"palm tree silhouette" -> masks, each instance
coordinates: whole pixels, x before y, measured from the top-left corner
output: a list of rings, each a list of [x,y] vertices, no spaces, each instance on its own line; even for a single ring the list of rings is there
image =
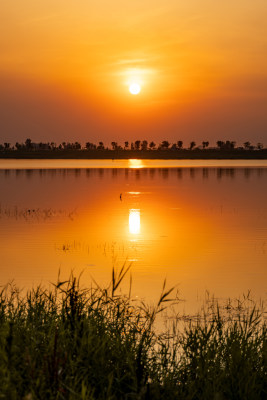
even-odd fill
[[[190,150],[192,150],[196,145],[197,144],[193,141],[191,142],[190,143]]]

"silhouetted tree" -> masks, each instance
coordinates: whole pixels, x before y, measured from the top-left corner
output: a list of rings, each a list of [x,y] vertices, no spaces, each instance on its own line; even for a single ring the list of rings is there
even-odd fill
[[[96,147],[95,146],[94,144],[90,142],[86,142],[86,145],[85,146],[87,150],[92,150]]]
[[[149,148],[152,150],[154,150],[156,146],[156,144],[152,141],[151,143],[150,141]]]
[[[250,149],[251,144],[248,140],[247,142],[244,142],[244,146],[246,149]]]
[[[222,149],[225,143],[222,141],[220,140],[216,142],[218,148],[219,147],[221,149]]]
[[[190,150],[194,150],[193,149],[196,145],[197,144],[193,141],[191,142],[190,143]]]
[[[209,142],[207,141],[203,141],[202,143],[203,149],[207,148],[209,146]]]
[[[234,141],[229,142],[231,143],[231,148],[234,149],[236,145],[236,142]]]
[[[126,141],[124,143],[124,148],[125,150],[128,149],[129,145],[129,143],[130,142]]]
[[[98,146],[97,149],[102,150],[104,150],[104,143],[101,141],[100,141]]]
[[[131,146],[131,150],[134,150],[135,149],[134,144],[132,141]]]
[[[4,144],[4,148],[5,150],[9,150],[10,148],[10,143],[5,142]]]
[[[81,144],[80,143],[76,141],[74,145],[74,148],[77,150],[81,149]]]
[[[183,140],[182,142],[181,140],[177,142],[177,145],[179,149],[182,149],[183,147]]]
[[[223,148],[227,150],[231,150],[232,148],[232,142],[228,140],[224,143]]]
[[[263,148],[263,144],[261,143],[257,143],[257,148],[258,150],[262,150]]]
[[[136,141],[135,142],[135,150],[140,150],[140,146],[141,142],[142,141],[138,140]]]
[[[164,142],[163,140],[160,146],[161,149],[167,150],[169,148],[170,144],[168,141],[164,140]]]
[[[118,146],[117,143],[118,142],[113,142],[115,141],[111,142],[112,148],[114,150],[116,150]]]
[[[231,141],[227,140],[226,142],[222,141],[217,141],[217,146],[221,149],[227,150],[231,150],[235,148],[236,144],[236,142],[235,141]]]
[[[148,146],[148,142],[145,140],[143,140],[141,144],[141,149],[145,151],[147,150]]]
[[[28,148],[28,150],[32,148],[32,143],[31,139],[27,138],[29,139],[26,139],[25,144],[27,150]]]

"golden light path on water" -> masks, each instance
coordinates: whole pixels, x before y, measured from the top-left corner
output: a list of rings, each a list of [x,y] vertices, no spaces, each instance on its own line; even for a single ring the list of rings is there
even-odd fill
[[[140,210],[135,209],[131,209],[129,212],[129,231],[130,233],[135,235],[140,233]]]

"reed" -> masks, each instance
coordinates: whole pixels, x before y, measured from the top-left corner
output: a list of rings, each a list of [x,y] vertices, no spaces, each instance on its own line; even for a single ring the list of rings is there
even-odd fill
[[[40,286],[24,295],[12,284],[2,288],[0,295],[0,398],[9,400],[18,399],[111,399],[207,399],[222,400],[267,399],[267,373],[266,369],[267,355],[266,326],[263,308],[254,304],[249,308],[229,306],[225,309],[214,302],[212,308],[205,308],[197,318],[187,320],[177,317],[168,330],[159,334],[155,328],[156,318],[171,300],[174,288],[167,290],[164,285],[157,304],[152,308],[131,299],[131,289],[128,295],[123,295],[118,289],[127,272],[125,265],[119,272],[113,271],[110,285],[104,289],[95,284],[85,290],[80,284],[79,278],[72,276],[65,283],[59,280],[52,289],[45,289]]]

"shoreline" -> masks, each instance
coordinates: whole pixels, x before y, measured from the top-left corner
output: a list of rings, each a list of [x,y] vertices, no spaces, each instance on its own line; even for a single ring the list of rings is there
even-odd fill
[[[267,160],[267,149],[257,150],[241,150],[237,149],[233,150],[207,149],[201,149],[189,150],[187,149],[177,150],[99,150],[83,150],[32,150],[26,151],[10,150],[0,151],[0,159],[52,159],[57,160],[66,159],[99,160],[107,159],[110,160],[127,160],[131,159],[152,160]]]
[[[145,169],[192,169],[211,169],[215,168],[224,169],[239,169],[267,168],[267,159],[194,159],[196,160],[188,159],[13,159],[9,159],[0,159],[0,171],[9,170],[37,170],[76,169],[136,169],[140,170]]]

